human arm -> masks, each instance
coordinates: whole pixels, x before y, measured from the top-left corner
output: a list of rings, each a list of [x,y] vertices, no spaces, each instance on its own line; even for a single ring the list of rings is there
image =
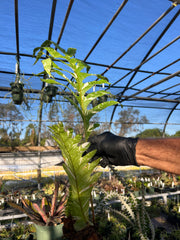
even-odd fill
[[[180,174],[180,138],[165,138],[159,139],[138,139],[136,146],[136,155],[135,153],[137,164],[139,165],[143,165],[169,172],[176,174]]]
[[[128,138],[117,136],[109,132],[104,133],[90,138],[91,145],[88,151],[95,149],[97,150],[96,154],[92,160],[97,159],[95,158],[101,157],[102,159],[100,162],[101,166],[106,167],[104,166],[111,165],[121,166],[128,165],[134,165],[138,166],[143,165],[169,172],[177,174],[180,174],[180,138],[152,139],[146,139]]]

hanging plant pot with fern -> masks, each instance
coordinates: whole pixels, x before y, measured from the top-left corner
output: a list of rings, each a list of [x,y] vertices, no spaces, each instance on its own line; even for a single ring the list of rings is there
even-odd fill
[[[20,82],[12,82],[10,83],[11,89],[12,98],[14,103],[14,104],[21,105],[24,99],[24,84]]]
[[[50,84],[47,86],[46,86],[43,92],[43,101],[46,103],[50,103],[52,102],[52,98],[56,96],[58,88],[57,87]]]
[[[58,88],[56,86],[52,85],[47,85],[49,86],[46,86],[45,90],[47,95],[54,97],[56,96]]]
[[[98,100],[99,104],[102,103],[106,102],[108,99],[108,95],[104,95],[100,97],[99,98]]]

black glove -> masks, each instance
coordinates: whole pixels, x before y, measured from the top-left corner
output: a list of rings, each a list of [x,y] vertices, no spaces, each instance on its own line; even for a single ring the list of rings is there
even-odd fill
[[[136,163],[135,152],[136,144],[138,140],[138,138],[130,138],[122,137],[115,135],[110,132],[104,132],[104,133],[89,138],[89,140],[88,140],[91,144],[86,153],[87,153],[93,150],[97,149],[96,155],[92,158],[92,162],[93,161],[100,157],[103,159],[99,162],[102,167],[106,167],[108,165],[124,166],[129,165],[134,165],[138,166],[137,161]]]

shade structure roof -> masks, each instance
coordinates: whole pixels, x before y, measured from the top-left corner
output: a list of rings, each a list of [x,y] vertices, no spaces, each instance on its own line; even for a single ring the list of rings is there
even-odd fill
[[[19,69],[21,76],[28,79],[32,90],[41,90],[42,84],[34,75],[42,70],[42,65],[33,65],[35,59],[32,57],[33,49],[39,46],[47,39],[51,40],[59,44],[62,48],[66,49],[72,47],[77,49],[76,57],[88,63],[91,67],[91,72],[101,74],[108,78],[111,84],[110,87],[105,86],[105,90],[109,90],[124,107],[132,107],[140,109],[141,113],[146,115],[150,124],[160,124],[164,132],[167,125],[171,128],[179,129],[180,109],[180,60],[179,56],[180,50],[180,37],[179,33],[180,19],[180,9],[179,0],[162,0],[158,1],[154,0],[105,0],[101,1],[87,0],[41,0],[37,1],[33,0],[29,1],[17,0],[11,1],[9,0],[0,2],[0,27],[1,31],[0,38],[0,98],[3,103],[7,101],[7,91],[10,91],[10,83],[15,80],[15,67],[17,62],[19,62]],[[112,107],[108,112],[108,121],[112,122],[116,120],[117,114],[121,107]]]

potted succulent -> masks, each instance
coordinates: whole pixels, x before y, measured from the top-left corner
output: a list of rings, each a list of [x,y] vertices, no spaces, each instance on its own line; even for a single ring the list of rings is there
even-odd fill
[[[11,207],[15,208],[24,213],[29,217],[34,224],[36,229],[37,239],[40,240],[53,240],[60,239],[63,235],[62,229],[63,225],[63,219],[65,215],[65,208],[67,200],[67,190],[65,186],[59,195],[59,188],[60,184],[57,182],[55,182],[55,187],[54,192],[52,196],[43,196],[40,204],[36,203],[38,202],[22,198],[21,201],[23,207],[17,204],[12,201],[7,202]]]
[[[82,119],[84,129],[84,133],[76,135],[71,128],[66,130],[62,122],[51,127],[52,136],[59,146],[61,150],[64,160],[63,167],[67,174],[69,179],[70,189],[66,209],[66,215],[67,217],[64,222],[64,228],[63,226],[64,236],[68,239],[99,239],[98,235],[94,226],[94,217],[90,220],[89,213],[89,202],[93,207],[91,194],[93,187],[99,178],[101,174],[95,171],[100,159],[90,162],[96,151],[93,151],[85,155],[83,154],[89,147],[88,139],[92,131],[100,124],[91,124],[91,119],[95,114],[108,107],[118,103],[115,101],[106,101],[90,109],[91,102],[97,98],[108,94],[108,92],[101,90],[94,92],[92,90],[95,85],[100,84],[109,84],[108,80],[104,77],[100,75],[92,74],[88,72],[90,68],[87,64],[74,57],[77,49],[70,48],[66,51],[60,47],[55,43],[51,41],[45,41],[42,45],[34,50],[34,57],[36,54],[36,59],[35,64],[44,54],[47,58],[42,61],[44,69],[44,74],[49,74],[49,79],[40,79],[49,84],[53,84],[64,87],[70,92],[68,93],[76,99],[74,102],[68,94],[64,96],[78,111]],[[64,84],[55,80],[53,74],[58,74],[67,81],[67,85]],[[87,78],[96,77],[100,80],[94,81],[88,81]],[[62,65],[66,65],[63,70]],[[54,46],[52,49],[51,45],[52,43]],[[48,56],[45,55],[48,51]],[[69,76],[73,77],[70,80]],[[57,63],[61,64],[60,67]]]

